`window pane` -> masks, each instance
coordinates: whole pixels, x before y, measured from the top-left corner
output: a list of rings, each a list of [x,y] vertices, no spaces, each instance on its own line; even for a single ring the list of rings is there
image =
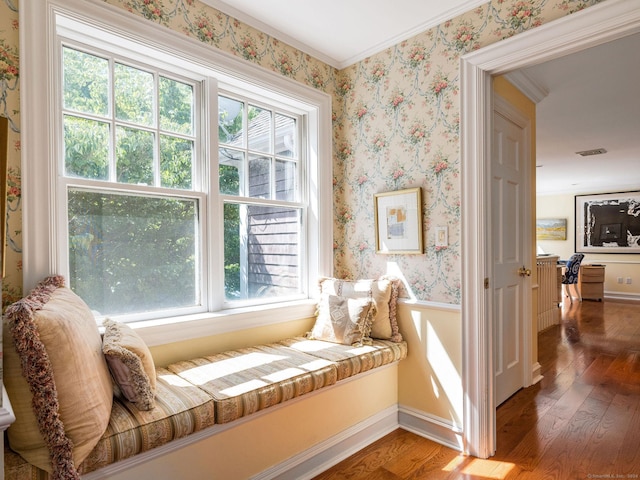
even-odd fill
[[[243,112],[244,104],[242,102],[225,97],[219,95],[218,100],[218,129],[220,142],[234,146],[240,147],[244,146],[243,123]]]
[[[154,157],[154,133],[125,127],[117,127],[116,130],[116,159],[117,165],[116,167],[117,181],[121,183],[127,183],[147,185],[154,185],[154,179],[153,163]]]
[[[164,135],[160,135],[161,164],[161,186],[169,188],[192,189],[193,142],[192,141]]]
[[[243,191],[241,180],[244,176],[244,153],[235,150],[224,148],[219,148],[219,186],[221,194],[232,195],[240,195]]]
[[[285,297],[298,294],[301,290],[300,279],[300,254],[299,250],[300,234],[300,210],[293,208],[226,204],[224,210],[224,221],[225,295],[228,300]]]
[[[63,48],[63,59],[64,107],[75,111],[103,116],[108,116],[109,89],[108,60],[68,48]]]
[[[241,206],[236,204],[224,204],[224,270],[225,298],[237,300],[242,298],[240,275],[240,212]]]
[[[66,115],[64,119],[65,170],[67,176],[104,180],[108,179],[109,151],[109,136],[110,129],[109,124],[105,123]]]
[[[153,125],[154,119],[154,81],[153,74],[134,68],[120,64],[116,64],[114,73],[115,81],[115,107],[117,119],[131,122],[147,126]]]
[[[176,81],[161,76],[159,80],[160,94],[160,128],[167,131],[189,135],[193,135],[193,103],[194,99],[192,86]]]
[[[271,161],[269,158],[252,155],[249,158],[249,196],[253,198],[271,198],[271,180],[270,182],[271,174],[270,169]]]
[[[297,140],[296,119],[278,114],[276,114],[276,135],[275,139],[276,143],[276,148],[275,152],[277,156],[293,158],[297,157],[296,148],[297,150]]]
[[[93,309],[104,315],[145,312],[196,305],[199,301],[196,265],[198,261],[196,248],[198,204],[195,200],[111,194],[74,189],[70,189],[68,194],[70,287]]]
[[[253,106],[249,106],[248,115],[249,128],[248,129],[248,141],[249,149],[266,153],[273,153],[272,144],[273,129],[272,126],[272,111],[262,109]]]
[[[289,161],[276,160],[276,200],[297,201],[297,163]]]

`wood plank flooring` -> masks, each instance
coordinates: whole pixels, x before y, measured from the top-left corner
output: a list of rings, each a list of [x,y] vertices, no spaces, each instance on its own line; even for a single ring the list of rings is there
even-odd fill
[[[431,479],[570,480],[603,478],[610,479],[640,479],[640,304],[586,301],[563,304],[561,325],[552,327],[538,335],[539,360],[544,378],[540,383],[518,392],[497,409],[497,451],[495,456],[487,460],[464,456],[453,450],[401,429],[393,432],[318,476],[316,480],[341,479],[366,480]]]

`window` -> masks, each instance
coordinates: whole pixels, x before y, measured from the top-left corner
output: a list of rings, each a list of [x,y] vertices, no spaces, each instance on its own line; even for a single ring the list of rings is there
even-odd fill
[[[25,66],[24,184],[23,193],[25,290],[47,275],[59,272],[99,316],[116,316],[122,321],[165,319],[153,326],[198,321],[197,334],[166,328],[166,339],[175,341],[213,332],[202,327],[202,321],[218,325],[234,315],[233,327],[213,329],[217,332],[246,328],[249,312],[279,308],[276,318],[251,319],[252,326],[294,319],[295,301],[312,298],[317,277],[331,274],[330,102],[328,96],[212,50],[205,45],[139,19],[125,19],[108,6],[73,4],[73,14],[66,14],[65,4],[71,0],[47,0],[52,7],[44,20],[37,10],[26,7],[29,52],[56,52],[49,61],[40,53]],[[34,79],[51,78],[50,95]],[[130,31],[145,31],[144,37],[131,40]],[[44,104],[51,115],[35,115]],[[43,27],[49,20],[56,26],[52,30]]]
[[[219,166],[219,188],[224,200],[224,239],[225,295],[227,300],[254,299],[263,297],[296,295],[302,291],[300,268],[302,236],[301,225],[305,216],[298,179],[300,164],[298,118],[284,113],[250,104],[249,100],[218,96]]]
[[[62,68],[61,123],[63,153],[60,159],[60,195],[66,211],[66,237],[69,286],[95,311],[103,315],[132,315],[198,306],[201,302],[201,285],[198,266],[202,261],[199,238],[202,223],[199,219],[202,200],[194,175],[199,143],[196,135],[198,86],[155,71],[124,63],[115,58],[100,56],[63,45],[61,49]]]

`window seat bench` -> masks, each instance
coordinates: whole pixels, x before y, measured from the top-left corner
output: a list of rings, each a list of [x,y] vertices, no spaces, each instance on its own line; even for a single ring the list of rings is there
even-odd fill
[[[407,357],[407,344],[403,341],[373,340],[372,344],[358,347],[299,337],[294,337],[273,343],[224,352],[174,363],[163,368],[156,368],[157,383],[154,409],[144,412],[123,398],[115,398],[107,429],[89,455],[76,469],[83,475],[216,425],[226,424],[273,406],[337,383],[373,369],[397,362]],[[50,479],[49,473],[29,464],[5,445],[5,478],[15,480]]]

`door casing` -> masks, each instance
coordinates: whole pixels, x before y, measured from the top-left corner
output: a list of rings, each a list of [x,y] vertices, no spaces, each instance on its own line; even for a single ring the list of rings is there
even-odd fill
[[[488,458],[496,452],[496,411],[491,353],[493,329],[490,313],[491,299],[484,287],[484,279],[488,277],[493,260],[487,248],[489,237],[487,218],[492,205],[486,179],[491,149],[491,134],[492,98],[491,77],[573,53],[632,34],[640,32],[640,0],[609,0],[461,57],[461,95],[462,267],[463,435],[465,453],[482,458]]]

